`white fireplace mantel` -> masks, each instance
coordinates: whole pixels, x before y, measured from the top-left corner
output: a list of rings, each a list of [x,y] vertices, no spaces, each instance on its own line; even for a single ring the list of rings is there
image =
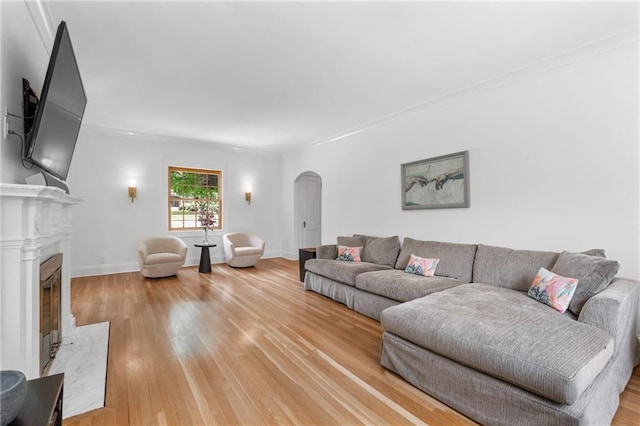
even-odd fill
[[[40,377],[40,339],[39,272],[40,264],[56,253],[63,253],[61,299],[62,333],[63,343],[71,339],[75,330],[75,319],[70,310],[70,248],[72,229],[72,206],[83,201],[57,188],[36,185],[0,184],[0,370],[20,370],[30,379]]]

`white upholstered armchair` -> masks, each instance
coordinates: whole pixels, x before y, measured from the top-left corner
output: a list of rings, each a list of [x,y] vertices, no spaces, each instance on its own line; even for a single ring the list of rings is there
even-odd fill
[[[152,278],[166,277],[176,275],[186,260],[187,250],[187,246],[181,239],[174,237],[149,237],[138,240],[138,260],[141,272],[145,277]]]
[[[223,236],[223,241],[226,263],[233,267],[247,267],[254,266],[263,254],[265,249],[265,242],[260,238],[254,235],[240,232],[228,233]]]

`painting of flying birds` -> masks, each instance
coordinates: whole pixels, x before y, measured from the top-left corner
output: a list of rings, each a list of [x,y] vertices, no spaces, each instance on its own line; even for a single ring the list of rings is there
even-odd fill
[[[402,164],[401,168],[402,194],[402,210],[469,207],[469,166],[468,151],[456,153]]]

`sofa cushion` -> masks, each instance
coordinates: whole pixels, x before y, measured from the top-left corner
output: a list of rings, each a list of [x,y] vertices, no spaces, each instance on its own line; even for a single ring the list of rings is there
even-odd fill
[[[365,262],[374,263],[391,267],[395,264],[397,258],[400,251],[400,241],[398,236],[384,237],[375,237],[355,234],[354,237],[363,238],[365,242],[363,250],[362,259]]]
[[[335,260],[321,259],[308,259],[305,264],[305,269],[316,274],[350,286],[355,286],[355,279],[357,275],[366,272],[379,270],[390,269],[390,267],[377,264],[362,262],[348,262]]]
[[[523,293],[486,284],[473,283],[461,285],[386,309],[382,312],[381,323],[385,330],[438,354],[559,403],[568,404],[574,403],[603,369],[613,354],[614,343],[611,337],[601,329],[574,320],[528,297]]]
[[[565,277],[551,272],[541,267],[526,295],[557,310],[562,313],[566,311],[574,295],[578,280],[570,277]]]
[[[562,252],[551,271],[558,274],[575,278],[579,280],[574,296],[570,303],[569,308],[574,314],[579,315],[582,308],[588,299],[605,289],[611,282],[617,273],[620,265],[617,261],[599,257],[576,253]]]
[[[476,254],[473,269],[473,283],[483,283],[527,292],[540,267],[551,270],[558,257],[558,253],[545,251],[517,250],[507,248],[490,246],[479,244]]]
[[[435,274],[436,276],[456,278],[468,283],[471,282],[476,245],[474,244],[464,244],[430,241],[419,241],[405,236],[403,243],[402,249],[395,265],[396,269],[405,269],[412,254],[418,256],[428,258],[436,258],[440,259]]]
[[[397,270],[385,270],[383,271],[369,272],[363,273],[357,276],[355,282],[356,288],[400,302],[404,302],[425,296],[435,292],[463,284],[463,282],[454,278],[438,277],[426,277],[412,274],[408,274],[403,271]]]

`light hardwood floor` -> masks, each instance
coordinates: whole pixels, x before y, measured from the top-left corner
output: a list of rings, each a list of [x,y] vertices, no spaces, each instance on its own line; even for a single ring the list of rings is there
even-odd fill
[[[145,279],[138,272],[72,279],[71,289],[72,311],[79,325],[111,321],[105,408],[68,419],[64,425],[116,425],[311,424],[343,425],[358,424],[394,424],[468,425],[474,423],[379,366],[380,324],[316,293],[304,291],[298,279],[298,263],[282,259],[261,260],[255,268],[233,269],[225,265],[213,265],[211,274],[200,274],[195,267],[183,268],[177,277],[154,280]],[[636,368],[633,378],[621,398],[620,408],[614,420],[615,425],[640,425],[640,369]]]

